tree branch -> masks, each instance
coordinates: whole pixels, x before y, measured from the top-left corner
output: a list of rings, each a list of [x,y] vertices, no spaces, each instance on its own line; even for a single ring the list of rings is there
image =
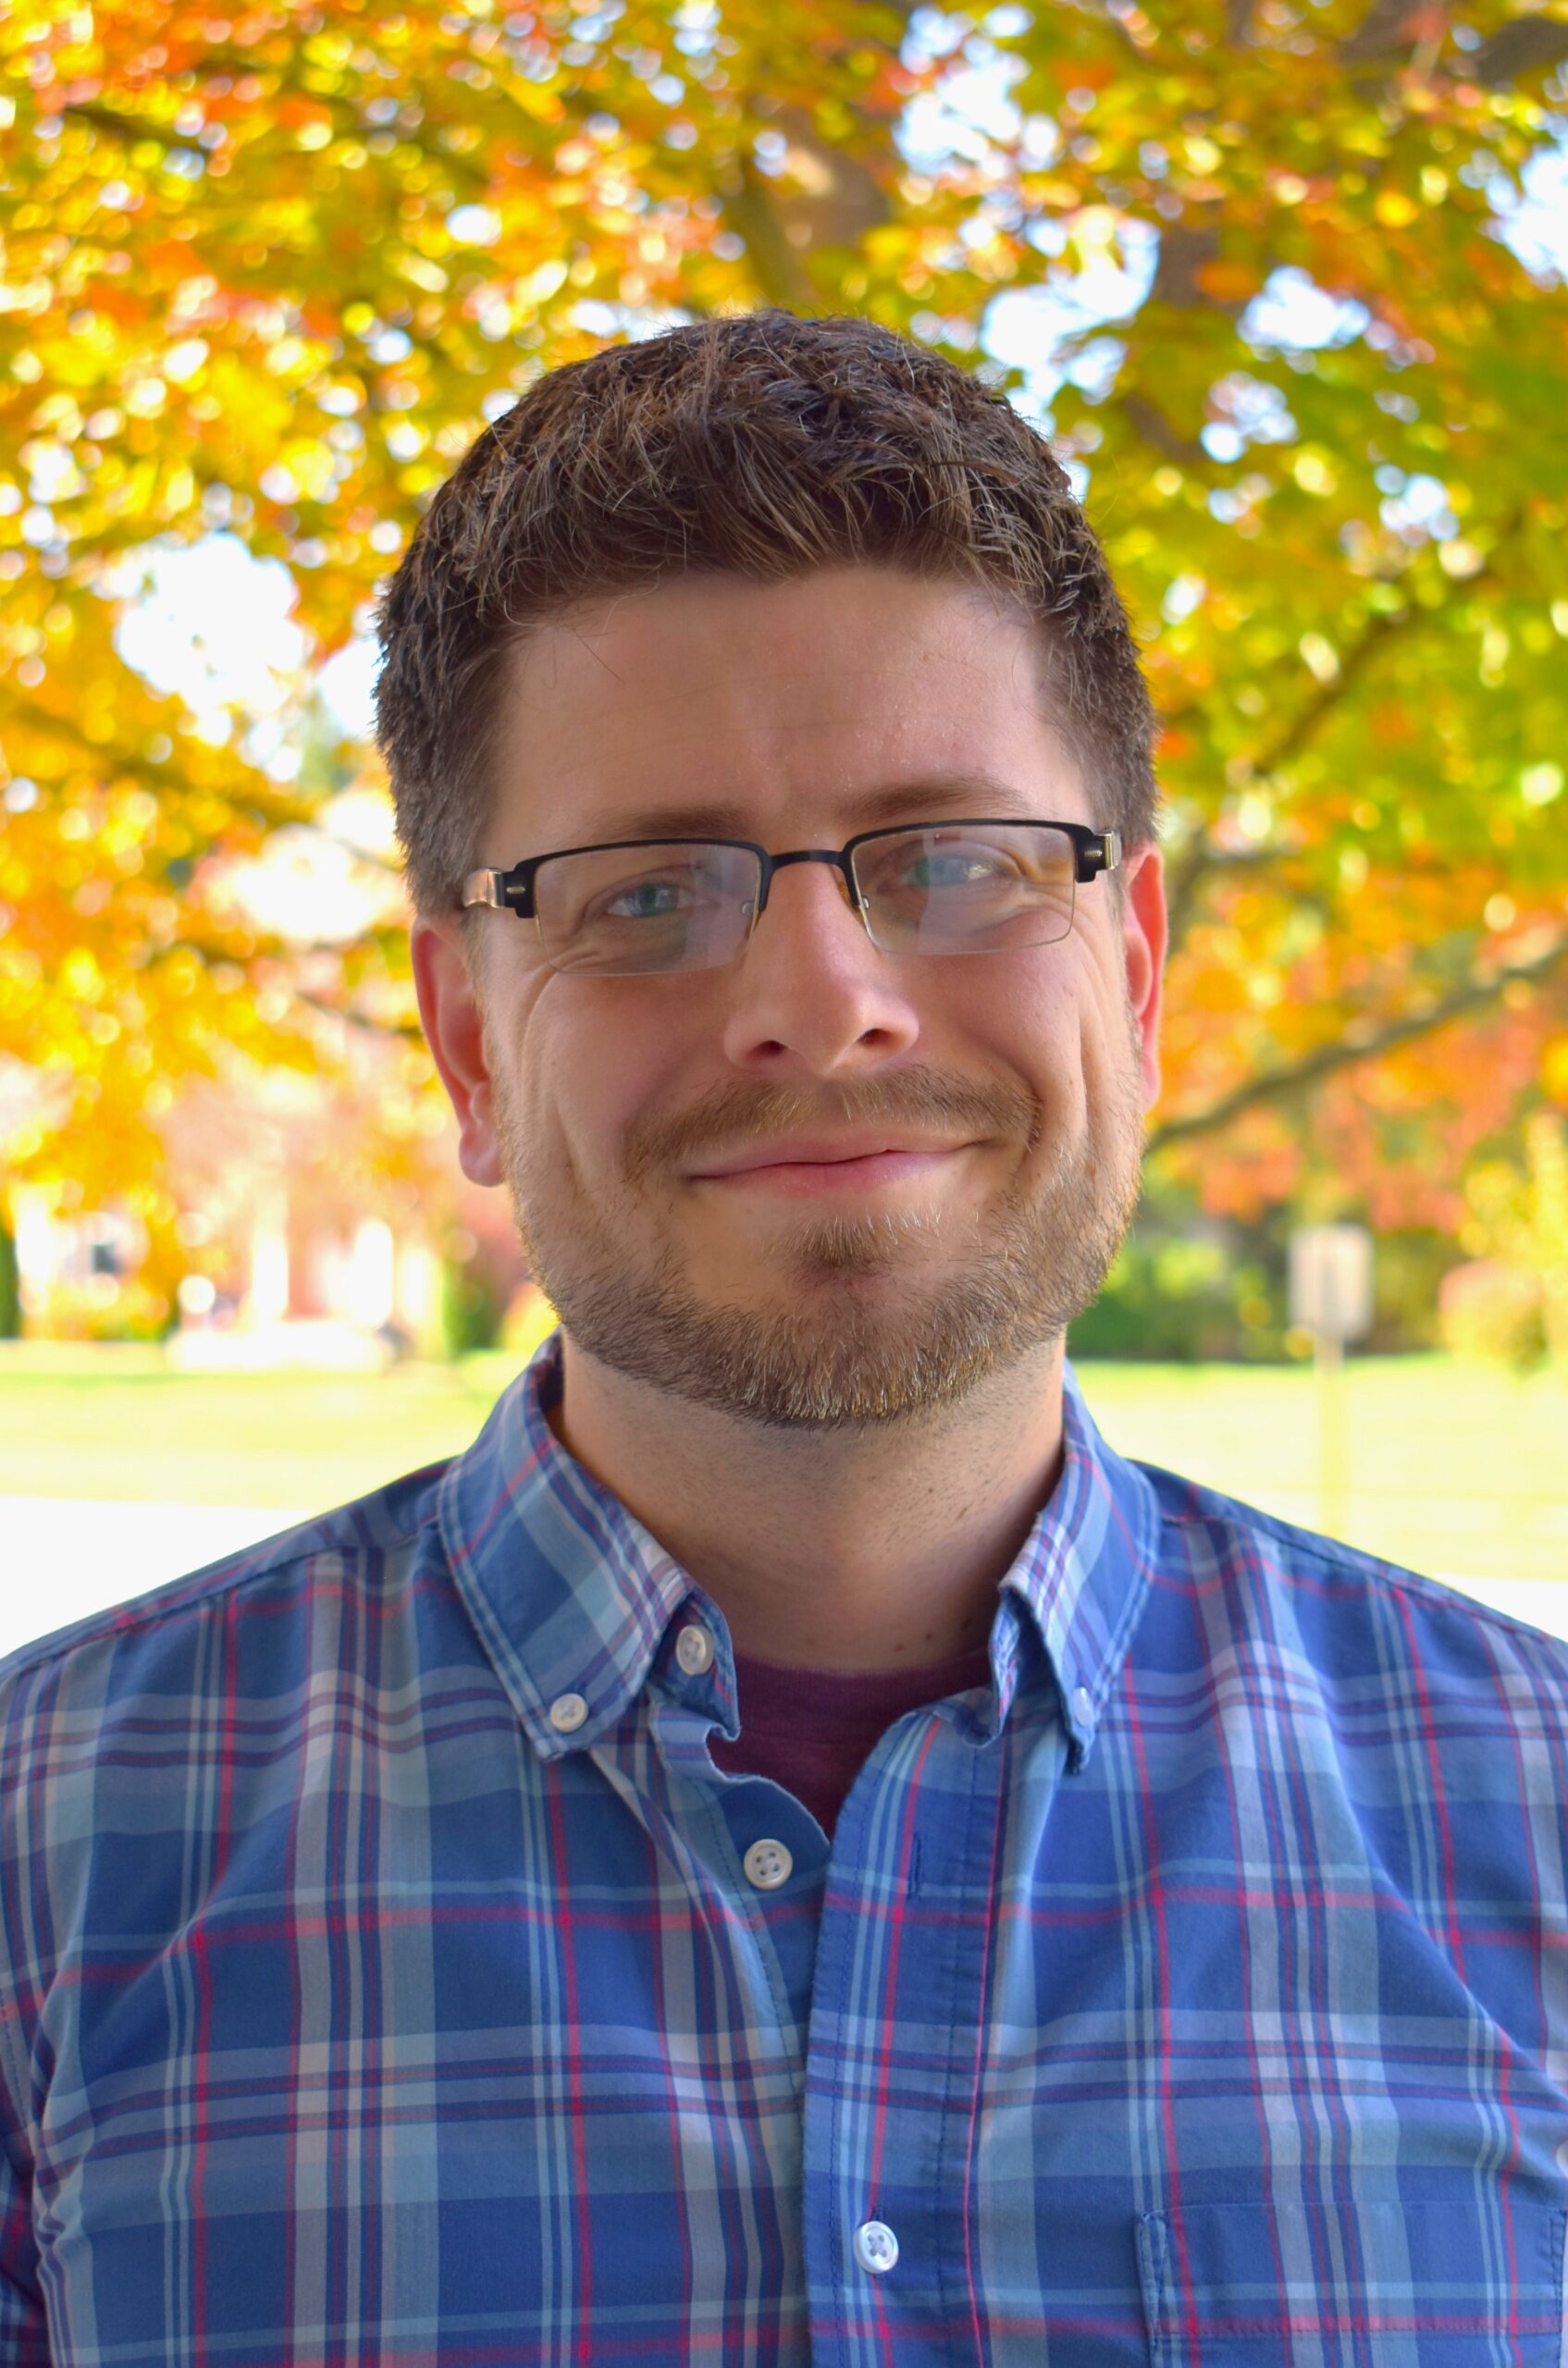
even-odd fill
[[[1179,309],[1201,309],[1235,318],[1243,308],[1239,300],[1219,300],[1204,290],[1196,276],[1202,267],[1219,259],[1221,251],[1218,227],[1209,220],[1197,225],[1184,219],[1162,226],[1154,276],[1148,301],[1154,304],[1166,303]]]
[[[770,109],[772,123],[787,142],[784,174],[778,179],[761,174],[748,152],[738,150],[720,183],[728,220],[746,241],[768,302],[809,313],[819,310],[822,295],[805,265],[804,256],[825,248],[855,249],[869,232],[892,220],[894,209],[887,191],[863,160],[847,148],[823,140],[808,108],[783,102]]]
[[[745,241],[762,295],[769,304],[808,313],[817,308],[819,294],[789,239],[772,189],[748,155],[737,154],[719,183],[727,220]]]
[[[1406,1016],[1368,1029],[1353,1023],[1340,1039],[1289,1065],[1262,1072],[1203,1109],[1172,1117],[1153,1129],[1144,1143],[1147,1156],[1170,1143],[1219,1130],[1246,1111],[1264,1103],[1290,1098],[1339,1070],[1369,1060],[1429,1033],[1453,1019],[1495,1004],[1512,984],[1537,982],[1548,978],[1568,959],[1567,932],[1531,961],[1503,967],[1488,980],[1471,980],[1420,1013]]]
[[[464,157],[424,135],[424,125],[378,127],[367,122],[352,98],[303,86],[292,77],[279,74],[275,97],[301,98],[324,110],[333,118],[335,138],[362,138],[374,129],[395,129],[398,142],[414,147],[433,165],[451,175],[455,184],[481,196],[489,188],[488,173]],[[154,140],[167,149],[191,145],[167,123],[132,117],[96,100],[66,100],[60,112],[105,131],[124,144]],[[207,78],[220,71],[241,75],[253,70],[253,62],[238,53],[226,57],[211,52],[193,69]],[[537,138],[537,126],[518,110],[521,129],[529,139]]]
[[[1409,27],[1415,10],[1413,0],[1373,0],[1357,27],[1339,43],[1336,55],[1345,65],[1390,64],[1413,46]]]
[[[246,767],[252,780],[230,790],[190,782],[178,774],[173,767],[91,741],[80,728],[36,700],[24,698],[17,701],[29,730],[54,736],[96,776],[111,773],[129,774],[157,795],[173,788],[219,797],[237,813],[270,830],[287,825],[321,829],[312,807],[299,797],[262,784],[267,780],[256,768]]]
[[[1557,65],[1568,56],[1568,19],[1546,15],[1521,14],[1508,22],[1468,55],[1455,56],[1448,68],[1453,77],[1495,90]],[[1358,26],[1338,45],[1337,57],[1349,68],[1366,67],[1382,73],[1398,71],[1404,59],[1434,58],[1443,38],[1442,31],[1413,37],[1413,26],[1426,13],[1411,0],[1373,0]]]
[[[1296,850],[1273,843],[1248,849],[1216,849],[1204,836],[1198,834],[1183,854],[1166,866],[1167,935],[1172,947],[1180,944],[1191,919],[1198,888],[1213,874],[1266,868],[1288,858]]]
[[[423,1028],[417,1020],[392,1021],[374,1018],[345,1005],[340,1005],[313,993],[295,988],[290,990],[291,999],[315,1010],[326,1017],[385,1044],[396,1040],[423,1048],[426,1042]]]
[[[221,797],[241,819],[251,820],[268,831],[287,827],[304,831],[344,847],[358,862],[390,875],[402,876],[402,864],[329,831],[319,820],[315,804],[283,790],[260,786],[268,778],[254,767],[246,766],[250,780],[243,789],[209,789],[204,793]],[[37,701],[19,699],[31,730],[55,735],[96,772],[128,773],[159,796],[171,787],[188,791],[191,785],[168,763],[159,765],[146,758],[90,741],[80,730]]]
[[[1568,57],[1568,19],[1540,16],[1516,18],[1488,39],[1463,64],[1463,74],[1493,90],[1516,81],[1528,74],[1558,64]]]
[[[1291,717],[1272,746],[1252,758],[1252,778],[1264,781],[1278,773],[1301,750],[1339,705],[1386,642],[1413,623],[1428,621],[1437,613],[1410,601],[1401,609],[1375,616],[1352,648],[1340,660],[1338,672]]]
[[[1251,758],[1251,780],[1261,783],[1272,779],[1299,754],[1390,639],[1413,627],[1438,623],[1452,600],[1469,596],[1497,572],[1497,555],[1520,530],[1525,514],[1521,504],[1501,524],[1483,565],[1472,576],[1451,580],[1446,598],[1434,609],[1409,598],[1401,609],[1376,615],[1340,663],[1339,671],[1289,720],[1273,745]],[[1198,838],[1179,864],[1171,869],[1168,902],[1171,943],[1179,943],[1191,912],[1197,891],[1210,872],[1239,863],[1265,864],[1277,859],[1285,850],[1266,849],[1232,854],[1213,850],[1205,838]]]
[[[1200,444],[1182,436],[1153,401],[1140,393],[1130,392],[1122,399],[1123,413],[1143,440],[1171,460],[1188,467],[1203,467],[1208,457]]]

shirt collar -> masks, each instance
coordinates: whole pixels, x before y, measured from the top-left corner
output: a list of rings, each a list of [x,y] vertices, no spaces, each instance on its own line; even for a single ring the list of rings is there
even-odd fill
[[[1090,1414],[1071,1363],[1063,1363],[1063,1462],[1058,1480],[1021,1550],[1001,1582],[1002,1597],[1018,1605],[1022,1622],[1037,1640],[1055,1683],[1069,1742],[1069,1766],[1075,1773],[1085,1762],[1105,1707],[1147,1602],[1156,1565],[1162,1517],[1154,1488],[1142,1471],[1107,1447]],[[997,1659],[997,1722],[1006,1717],[1017,1681],[1017,1666]]]
[[[588,1747],[620,1721],[646,1683],[676,1613],[685,1606],[722,1641],[717,1674],[724,1687],[734,1684],[723,1615],[620,1500],[562,1447],[548,1421],[562,1394],[561,1332],[554,1331],[500,1398],[473,1447],[446,1469],[438,1497],[440,1534],[458,1590],[537,1752],[547,1758]],[[1148,1597],[1160,1522],[1154,1490],[1142,1473],[1105,1446],[1068,1364],[1063,1383],[1064,1459],[1057,1485],[999,1587],[1001,1614],[992,1634],[995,1708],[986,1734],[1005,1721],[1022,1674],[1025,1635],[1037,1641],[1056,1689],[1075,1770],[1084,1763],[1107,1695]],[[577,1723],[562,1727],[563,1697],[580,1697],[563,1714]]]
[[[673,1614],[694,1591],[685,1574],[623,1504],[560,1444],[547,1419],[562,1396],[561,1333],[556,1329],[501,1395],[474,1446],[447,1468],[438,1498],[440,1533],[456,1585],[539,1757],[553,1758],[591,1745],[618,1722],[642,1686]],[[564,1731],[550,1720],[550,1708],[571,1696],[580,1697],[586,1714]]]

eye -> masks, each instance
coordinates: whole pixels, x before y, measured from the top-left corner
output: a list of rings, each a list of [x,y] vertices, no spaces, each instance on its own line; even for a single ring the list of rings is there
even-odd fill
[[[677,906],[672,902],[656,909],[648,900],[662,897],[673,899],[688,891],[690,885],[666,876],[648,875],[627,884],[602,899],[595,909],[609,918],[640,919],[663,919]]]
[[[1000,850],[969,846],[922,851],[913,859],[912,868],[928,874],[914,884],[925,887],[960,885],[976,880],[986,881],[994,879],[1000,871],[1016,871],[1017,867]]]

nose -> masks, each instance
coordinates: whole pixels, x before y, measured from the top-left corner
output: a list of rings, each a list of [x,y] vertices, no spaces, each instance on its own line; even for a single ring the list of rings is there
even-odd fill
[[[842,871],[830,865],[805,862],[774,873],[767,904],[738,959],[724,974],[729,1002],[723,1030],[726,1054],[737,1066],[825,1074],[871,1067],[907,1053],[920,1035],[920,1020],[908,989],[909,968],[872,944]]]

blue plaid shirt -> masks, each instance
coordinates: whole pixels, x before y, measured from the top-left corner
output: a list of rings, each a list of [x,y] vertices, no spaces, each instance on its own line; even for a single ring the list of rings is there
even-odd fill
[[[706,1738],[737,1729],[733,1654],[722,1610],[554,1440],[543,1411],[561,1383],[554,1335],[463,1456],[12,1656],[2,1669],[0,2360],[108,2368],[817,2363],[1386,2367],[1562,2362],[1568,2186],[1568,1647],[1472,1602],[1109,1450],[1068,1377],[1063,1476],[998,1591],[988,1684],[898,1719],[870,1755],[829,1839],[783,1787],[715,1769]]]

